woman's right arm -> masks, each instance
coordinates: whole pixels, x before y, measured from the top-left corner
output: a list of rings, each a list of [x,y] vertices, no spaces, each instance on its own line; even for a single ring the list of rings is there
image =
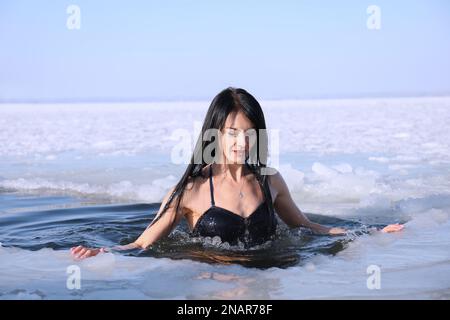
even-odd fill
[[[162,216],[154,224],[150,226],[132,243],[125,245],[117,246],[110,248],[88,248],[81,246],[71,248],[71,255],[76,259],[82,259],[94,256],[102,252],[106,252],[118,250],[119,251],[134,249],[145,249],[160,239],[168,235],[179,222],[184,214],[181,203],[178,212],[175,212],[176,198],[174,198],[170,206]],[[157,218],[160,215],[174,189],[175,188],[171,188],[164,198],[157,214]]]

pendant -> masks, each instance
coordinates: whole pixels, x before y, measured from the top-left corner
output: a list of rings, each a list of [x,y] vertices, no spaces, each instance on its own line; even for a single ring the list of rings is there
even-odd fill
[[[239,195],[240,198],[244,198],[242,197],[244,196],[242,192],[240,192]]]

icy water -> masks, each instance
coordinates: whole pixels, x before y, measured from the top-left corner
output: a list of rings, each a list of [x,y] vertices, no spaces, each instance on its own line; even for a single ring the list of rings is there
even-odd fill
[[[66,250],[78,244],[89,246],[110,246],[130,243],[138,237],[155,216],[160,204],[97,204],[87,199],[79,199],[71,197],[15,194],[17,193],[4,191],[0,194],[1,204],[0,209],[3,214],[0,218],[2,245],[17,247],[28,250],[37,250],[48,248],[59,250]],[[139,250],[127,253],[132,256],[153,257],[165,257],[173,259],[189,259],[209,263],[236,263],[244,266],[264,269],[272,267],[286,268],[290,266],[298,265],[316,253],[334,254],[341,251],[347,241],[342,237],[317,236],[305,231],[301,236],[299,230],[291,232],[285,228],[280,228],[277,240],[262,246],[246,250],[238,246],[226,247],[218,239],[194,238],[189,235],[188,227],[184,221],[169,238],[160,241],[148,250]],[[332,225],[350,228],[357,224],[335,218],[309,215],[311,219]]]
[[[269,128],[279,129],[280,147],[279,168],[297,204],[311,219],[332,226],[342,226],[353,231],[344,237],[315,236],[303,229],[287,229],[282,225],[274,242],[246,251],[225,246],[216,239],[194,239],[189,237],[184,222],[168,237],[145,251],[139,250],[115,254],[104,254],[80,262],[71,260],[68,250],[72,245],[107,246],[132,242],[145,228],[154,216],[164,195],[180,176],[186,165],[173,163],[173,149],[182,136],[192,143],[209,103],[195,103],[35,105],[0,105],[0,299],[270,299],[401,298],[450,299],[450,134],[450,98],[409,98],[409,99],[282,101],[261,102]],[[395,234],[366,233],[367,226],[380,226],[398,222],[406,223],[404,231]],[[67,288],[68,272],[74,265],[81,269],[81,289]],[[371,289],[367,281],[374,266],[380,270],[380,288]]]

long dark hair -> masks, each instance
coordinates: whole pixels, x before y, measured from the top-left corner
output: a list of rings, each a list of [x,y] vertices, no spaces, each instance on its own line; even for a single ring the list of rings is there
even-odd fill
[[[154,219],[150,224],[149,227],[161,218],[170,206],[172,202],[176,199],[176,211],[177,213],[187,184],[190,178],[194,179],[199,176],[203,176],[203,168],[209,164],[205,162],[203,155],[206,147],[213,142],[208,140],[212,137],[208,136],[209,129],[223,129],[228,115],[233,112],[242,111],[249,120],[253,123],[256,134],[256,142],[252,148],[257,148],[255,152],[250,151],[250,154],[256,156],[256,159],[246,159],[245,164],[248,169],[254,174],[260,186],[264,196],[266,204],[273,215],[274,211],[271,195],[266,174],[262,174],[262,168],[266,167],[268,151],[268,140],[264,115],[261,107],[257,100],[249,93],[245,89],[228,87],[215,96],[210,105],[204,120],[202,128],[189,164],[181,179],[176,185],[173,191],[167,201],[163,209]]]

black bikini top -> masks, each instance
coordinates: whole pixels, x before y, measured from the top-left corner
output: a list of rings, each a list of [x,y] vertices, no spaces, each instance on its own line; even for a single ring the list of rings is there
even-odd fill
[[[200,217],[197,221],[192,231],[192,236],[212,237],[219,236],[222,242],[227,242],[231,245],[236,245],[239,241],[243,243],[245,248],[261,244],[270,240],[275,233],[277,222],[276,217],[271,212],[264,201],[246,218],[224,208],[215,206],[214,195],[214,190],[212,178],[212,171],[210,165],[209,172],[210,193],[211,201],[211,206]]]

